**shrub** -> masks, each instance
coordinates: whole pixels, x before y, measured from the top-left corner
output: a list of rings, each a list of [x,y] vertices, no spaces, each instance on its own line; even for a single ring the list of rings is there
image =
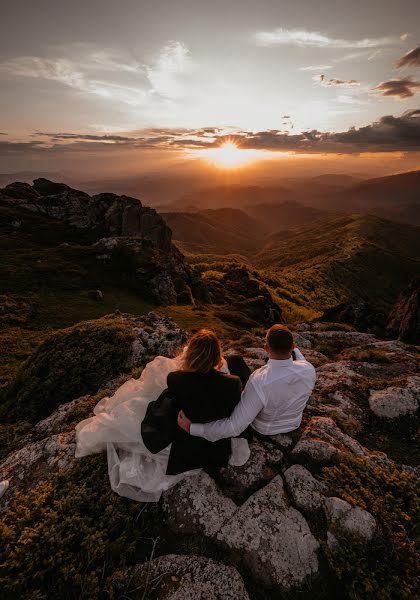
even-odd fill
[[[94,393],[100,385],[121,373],[129,355],[132,342],[135,336],[132,326],[122,317],[110,316],[98,320],[82,322],[74,326],[57,332],[48,337],[28,360],[22,364],[15,378],[5,392],[3,402],[0,408],[0,417],[7,421],[24,420],[34,422],[49,415],[57,406],[81,395]]]
[[[116,495],[110,488],[104,455],[82,459],[72,471],[59,474],[28,493],[18,495],[4,514],[0,526],[0,536],[2,543],[0,549],[0,583],[1,595],[4,600],[40,600],[50,598],[92,600],[99,597],[104,588],[105,580],[116,568],[148,560],[154,544],[155,526],[158,522],[156,504],[141,505]]]
[[[360,548],[350,544],[334,550],[326,548],[327,556],[332,569],[352,600],[364,600],[381,598],[381,600],[407,600],[415,597],[419,586],[417,565],[420,556],[416,550],[415,530],[419,515],[418,484],[414,474],[397,466],[383,467],[372,464],[361,458],[350,458],[338,466],[323,468],[323,474],[331,495],[339,496],[353,505],[357,505],[369,511],[375,518],[378,524],[379,534],[369,547],[365,547],[362,553]]]

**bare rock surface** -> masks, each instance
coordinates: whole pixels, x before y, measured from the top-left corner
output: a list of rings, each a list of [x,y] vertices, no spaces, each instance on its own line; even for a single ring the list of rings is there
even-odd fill
[[[316,575],[319,567],[317,553],[319,546],[302,514],[289,505],[281,477],[277,475],[270,483],[252,495],[242,506],[238,507],[228,498],[221,496],[214,482],[205,473],[187,479],[165,494],[163,509],[170,525],[175,531],[202,534],[218,543],[241,562],[259,582],[282,591],[287,591],[304,586],[307,579]]]
[[[333,534],[335,538],[339,538],[340,532],[346,534],[350,534],[366,542],[372,539],[376,530],[376,522],[373,516],[367,511],[357,506],[354,507],[340,498],[330,497],[325,500],[325,512],[329,525],[333,527]]]
[[[380,390],[375,390],[370,393],[369,400],[369,406],[372,412],[378,417],[386,419],[394,419],[409,415],[412,415],[418,411],[420,395],[420,377],[416,376],[412,376],[407,379],[406,383],[406,387],[399,387],[393,386]]]
[[[329,464],[341,453],[348,453],[357,456],[369,456],[370,452],[366,449],[353,438],[343,432],[336,424],[333,419],[326,417],[313,417],[309,422],[292,452],[293,457],[298,460],[309,461],[309,463]]]
[[[301,465],[293,465],[285,471],[284,475],[288,492],[293,504],[300,510],[306,514],[315,512],[323,506],[326,489],[324,484],[316,479],[306,468]]]
[[[9,503],[13,495],[17,492],[26,492],[61,469],[69,469],[75,462],[75,446],[74,433],[70,432],[51,436],[34,443],[29,444],[7,456],[0,464],[0,480],[9,479],[9,488],[1,499],[0,507],[5,508]]]
[[[241,576],[235,568],[202,556],[172,554],[159,557],[144,564],[136,565],[116,572],[111,579],[110,587],[122,597],[128,597],[134,600],[140,600],[152,596],[161,600],[250,600]]]
[[[277,475],[269,484],[251,496],[217,534],[217,538],[223,545],[236,552],[240,559],[253,574],[255,578],[266,585],[286,592],[303,586],[308,579],[317,575],[319,566],[317,553],[319,546],[302,514],[288,504],[281,477]]]
[[[230,466],[219,470],[219,477],[225,490],[228,489],[234,497],[240,497],[248,494],[252,491],[270,481],[277,473],[283,459],[283,452],[276,446],[268,442],[264,444],[254,439],[250,444],[251,455],[248,461],[243,466],[239,467]]]

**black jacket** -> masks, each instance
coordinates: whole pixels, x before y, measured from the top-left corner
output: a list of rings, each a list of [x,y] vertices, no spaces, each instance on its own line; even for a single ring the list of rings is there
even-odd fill
[[[242,385],[239,378],[213,370],[208,373],[197,373],[178,371],[170,373],[167,380],[168,387],[157,400],[149,404],[145,417],[141,425],[142,437],[146,447],[155,454],[172,443],[167,470],[167,474],[177,474],[189,470],[209,466],[226,466],[231,452],[231,442],[230,437],[213,443],[201,438],[191,436],[177,426],[177,413],[182,409],[191,421],[204,423],[228,417],[241,398]]]
[[[213,369],[207,373],[176,371],[169,374],[167,379],[168,391],[169,396],[174,399],[177,408],[182,409],[187,417],[193,422],[205,423],[210,422],[230,416],[236,404],[240,401],[242,389],[241,381],[238,377],[222,373]],[[231,439],[227,438],[214,442],[209,442],[203,438],[191,436],[177,426],[172,443],[167,470],[167,474],[177,474],[192,469],[213,466],[227,466],[231,452]]]

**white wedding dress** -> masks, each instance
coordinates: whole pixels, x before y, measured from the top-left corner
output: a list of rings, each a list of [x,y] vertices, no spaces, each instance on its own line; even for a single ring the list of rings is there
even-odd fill
[[[170,452],[170,446],[156,454],[152,454],[143,443],[141,433],[141,425],[149,403],[157,398],[167,386],[167,374],[181,368],[182,354],[173,359],[159,356],[147,364],[139,379],[130,379],[117,389],[113,396],[103,398],[94,408],[94,416],[81,421],[76,427],[76,458],[107,450],[108,468],[111,488],[120,495],[140,502],[157,502],[163,492],[171,487],[187,476],[197,473],[200,469],[185,472],[178,475],[165,475]],[[248,442],[242,438],[234,438],[232,442],[232,452],[229,464],[238,466],[244,464],[248,460],[250,453]],[[225,360],[221,371],[228,372]]]

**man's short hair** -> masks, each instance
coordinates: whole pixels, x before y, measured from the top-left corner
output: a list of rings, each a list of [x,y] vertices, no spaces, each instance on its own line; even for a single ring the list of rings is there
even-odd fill
[[[285,326],[280,324],[276,324],[271,327],[267,332],[266,339],[268,345],[273,352],[277,354],[284,354],[291,351],[294,347],[294,343],[293,336],[290,330]]]

